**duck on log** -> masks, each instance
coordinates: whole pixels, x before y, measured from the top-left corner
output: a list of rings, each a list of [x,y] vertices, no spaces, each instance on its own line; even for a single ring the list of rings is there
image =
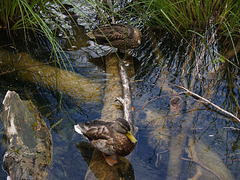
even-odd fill
[[[91,39],[95,39],[98,44],[112,46],[119,49],[120,50],[133,49],[138,47],[141,43],[141,38],[142,34],[140,30],[130,25],[117,24],[113,24],[113,25],[104,26],[97,29],[90,31],[92,32],[87,33],[87,36],[91,38]]]
[[[135,146],[137,142],[136,138],[132,134],[130,124],[133,125],[132,106],[132,99],[128,77],[123,64],[119,62],[119,72],[122,83],[122,97],[117,97],[117,100],[119,100],[123,106],[124,118],[118,118],[115,120],[110,122],[103,119],[101,120],[95,120],[85,123],[84,124],[80,123],[74,126],[75,131],[80,134],[92,144],[96,148],[102,152],[105,159],[108,164],[112,166],[118,162],[116,156],[116,155],[121,156],[125,156],[131,153]],[[105,156],[110,155],[112,156]]]
[[[101,117],[101,121],[110,122],[114,122],[118,118],[123,117],[122,109],[119,104],[121,104],[116,101],[116,97],[120,97],[123,98],[123,83],[119,83],[122,81],[120,77],[120,70],[118,64],[120,63],[118,56],[114,53],[109,54],[105,57],[107,78],[106,89],[104,96],[104,106],[102,110]],[[130,162],[126,158],[122,156],[117,156],[118,163],[114,164],[114,166],[109,166],[103,156],[101,152],[95,149],[92,156],[90,161],[88,161],[89,165],[89,168],[86,174],[85,179],[97,179],[95,178],[102,179],[134,179],[133,169]],[[131,74],[133,71],[133,66],[130,66],[128,70],[128,74]],[[130,121],[129,124],[133,124]],[[130,119],[126,119],[127,121]]]

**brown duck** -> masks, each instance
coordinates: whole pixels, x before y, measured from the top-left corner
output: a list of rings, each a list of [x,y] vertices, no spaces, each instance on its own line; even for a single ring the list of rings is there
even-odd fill
[[[133,49],[138,47],[141,43],[141,38],[142,34],[140,30],[130,25],[119,25],[115,24],[117,25],[112,25],[100,27],[99,29],[96,29],[91,32],[87,33],[87,37],[88,36],[92,39],[96,39],[97,43],[99,44],[112,46],[117,48],[121,50],[129,49]]]
[[[84,124],[80,123],[74,126],[75,131],[80,134],[86,139],[96,148],[102,152],[103,152],[103,156],[104,156],[107,163],[111,166],[117,163],[116,155],[121,156],[126,156],[131,153],[135,146],[137,141],[133,135],[132,135],[130,127],[129,122],[122,118],[118,118],[113,122],[109,122],[101,120],[95,120],[85,123]],[[110,155],[111,156],[106,156],[106,155]]]

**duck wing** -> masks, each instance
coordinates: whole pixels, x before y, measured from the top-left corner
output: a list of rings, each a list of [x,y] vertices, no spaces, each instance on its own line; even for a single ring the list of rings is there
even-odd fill
[[[113,25],[109,26],[106,26],[102,27],[99,29],[94,30],[93,33],[94,37],[99,40],[103,40],[102,41],[106,40],[106,38],[110,41],[122,39],[123,40],[130,36],[134,33],[134,30],[132,26],[122,25]]]
[[[113,129],[113,122],[109,122],[98,120],[94,120],[83,124],[80,124],[76,125],[75,130],[79,133],[86,137],[89,141],[103,139],[107,140],[107,139],[111,138],[111,136]],[[81,132],[78,132],[79,131]]]

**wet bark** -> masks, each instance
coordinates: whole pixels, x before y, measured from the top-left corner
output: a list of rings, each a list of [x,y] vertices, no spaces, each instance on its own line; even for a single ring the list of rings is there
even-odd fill
[[[121,105],[120,103],[116,101],[116,97],[121,97],[122,93],[122,88],[121,88],[119,71],[118,62],[119,61],[118,57],[114,54],[110,54],[105,57],[106,68],[107,80],[105,92],[104,97],[104,106],[102,110],[101,117],[102,120],[110,121],[114,121],[117,118],[122,117],[123,114],[121,109]]]
[[[5,171],[7,171],[12,180],[19,179],[36,179],[40,180],[42,179],[46,179],[48,173],[46,171],[46,166],[50,163],[52,154],[52,140],[50,132],[45,122],[41,117],[36,108],[30,101],[22,101],[17,93],[13,91],[8,91],[3,102],[4,107],[1,116],[3,122],[8,144],[8,146],[3,159],[3,167]]]
[[[31,57],[30,55],[25,53],[13,54],[7,51],[1,50],[0,57],[1,67],[1,71],[6,73],[9,72],[14,72],[14,78],[18,77],[18,78],[26,81],[30,83],[37,83],[41,86],[56,91],[63,92],[72,97],[77,99],[81,99],[86,100],[86,102],[96,101],[100,101],[102,96],[101,96],[103,85],[80,75],[66,70],[62,70],[56,67],[53,67],[40,62]]]

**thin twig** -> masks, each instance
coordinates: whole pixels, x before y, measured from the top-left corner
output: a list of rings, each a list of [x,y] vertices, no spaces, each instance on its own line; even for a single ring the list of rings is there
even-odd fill
[[[239,128],[231,127],[225,127],[222,129],[230,129],[240,131],[240,129]]]
[[[52,129],[53,129],[65,119],[63,118],[57,122],[53,125],[51,126],[50,131],[50,133]]]
[[[235,119],[240,123],[240,119],[236,116],[229,112],[223,109],[210,101],[195,93],[194,93],[191,91],[187,89],[182,86],[174,85],[175,86],[182,89],[191,94],[194,96],[195,96],[202,100],[206,103],[211,105],[221,111],[227,114]]]

